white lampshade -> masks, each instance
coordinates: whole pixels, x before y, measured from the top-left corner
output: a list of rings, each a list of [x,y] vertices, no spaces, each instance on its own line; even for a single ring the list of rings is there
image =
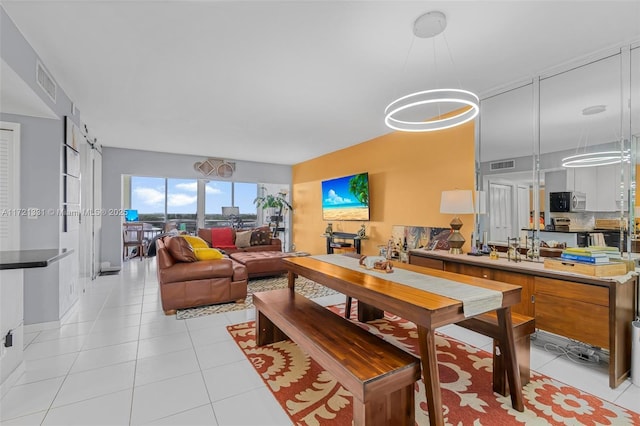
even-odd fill
[[[222,207],[222,215],[225,216],[237,216],[240,214],[239,209],[239,207]]]
[[[470,190],[452,190],[448,191],[443,191],[441,195],[440,213],[461,214],[473,214],[475,211],[473,201],[473,192]]]

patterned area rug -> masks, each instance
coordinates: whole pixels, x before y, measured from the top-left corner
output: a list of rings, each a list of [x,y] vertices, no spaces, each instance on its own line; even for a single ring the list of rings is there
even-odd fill
[[[530,383],[523,388],[525,411],[521,413],[512,409],[510,398],[492,393],[491,380],[492,361],[491,354],[442,335],[438,335],[436,340],[445,422],[452,425],[640,425],[640,415],[532,371]],[[289,340],[260,347],[255,346],[254,322],[228,326],[229,331],[295,425],[352,425],[352,396],[328,373]],[[414,324],[398,317],[388,315],[383,319],[360,325],[404,350],[417,355],[417,332]],[[417,425],[429,425],[424,385],[421,379],[415,386],[415,420]],[[342,315],[345,305],[330,307],[334,312]]]
[[[282,276],[252,279],[248,283],[248,293],[244,303],[231,303],[211,305],[193,308],[178,310],[176,314],[176,319],[186,319],[219,313],[249,309],[254,307],[253,302],[252,293],[287,288],[288,284],[287,275]],[[296,291],[308,298],[315,298],[335,294],[338,292],[303,277],[297,277],[295,287]]]

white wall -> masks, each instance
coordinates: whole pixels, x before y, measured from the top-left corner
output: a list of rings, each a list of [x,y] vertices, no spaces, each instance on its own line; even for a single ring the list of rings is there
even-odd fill
[[[44,63],[0,6],[0,59],[13,70],[50,110],[52,118],[43,118],[14,114],[4,105],[0,120],[21,123],[20,191],[22,208],[36,208],[55,213],[42,215],[35,219],[21,218],[21,249],[63,248],[72,249],[76,252],[64,260],[65,271],[61,274],[58,262],[46,268],[29,269],[24,271],[24,324],[28,325],[41,322],[57,321],[78,297],[68,292],[69,288],[75,288],[78,257],[78,237],[62,231],[62,217],[56,213],[62,208],[62,150],[65,139],[64,117],[69,115],[76,124],[80,124],[80,111],[76,108],[72,115],[72,103],[61,86],[57,86],[55,103],[36,82],[36,62]]]

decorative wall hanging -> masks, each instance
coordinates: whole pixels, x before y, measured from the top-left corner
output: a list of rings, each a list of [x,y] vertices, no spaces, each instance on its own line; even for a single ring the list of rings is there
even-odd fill
[[[70,147],[77,151],[80,144],[80,140],[81,135],[80,128],[73,122],[69,116],[65,116],[65,144]]]
[[[232,176],[235,170],[236,166],[235,162],[229,162],[223,159],[209,158],[204,161],[194,163],[194,169],[199,172],[206,176],[217,176],[221,177],[228,178]]]

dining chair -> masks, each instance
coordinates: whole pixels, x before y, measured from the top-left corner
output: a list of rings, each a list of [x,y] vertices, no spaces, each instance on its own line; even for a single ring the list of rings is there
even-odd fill
[[[125,222],[123,225],[123,260],[126,258],[130,258],[129,248],[135,248],[137,252],[136,255],[142,260],[145,255],[145,244],[143,224],[138,222],[134,223],[133,222],[129,223]]]

